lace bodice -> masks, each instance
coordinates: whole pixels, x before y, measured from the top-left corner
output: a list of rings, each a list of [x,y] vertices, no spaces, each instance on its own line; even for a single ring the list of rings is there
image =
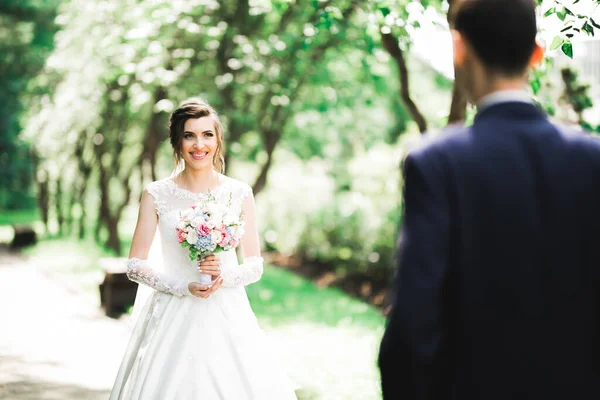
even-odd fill
[[[176,226],[180,219],[184,210],[212,195],[219,203],[226,205],[232,214],[242,214],[244,199],[252,193],[251,188],[247,184],[221,175],[221,182],[218,187],[208,193],[195,193],[180,187],[170,178],[152,182],[144,188],[152,197],[158,217],[158,226],[162,256],[158,267],[144,260],[130,259],[127,266],[127,272],[130,279],[151,287],[159,291],[179,296],[188,295],[187,284],[192,281],[200,282],[200,274],[197,269],[198,262],[189,260],[189,250],[182,247],[177,239]],[[245,269],[238,265],[235,249],[222,253],[216,253],[221,260],[224,277],[224,286],[232,287],[241,284],[247,284],[258,280],[262,274],[262,258],[259,266],[254,262]]]
[[[172,179],[168,178],[153,182],[146,186],[144,190],[148,192],[153,197],[157,213],[162,220],[172,211],[181,211],[190,206],[196,202],[204,200],[210,192],[220,203],[228,204],[231,199],[231,207],[236,207],[241,213],[241,206],[244,198],[251,194],[252,190],[249,185],[231,178],[221,175],[221,182],[219,186],[211,191],[206,193],[196,193],[179,187]]]

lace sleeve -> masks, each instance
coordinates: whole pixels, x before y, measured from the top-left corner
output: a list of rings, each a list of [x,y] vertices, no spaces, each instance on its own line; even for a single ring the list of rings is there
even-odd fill
[[[158,291],[181,297],[185,295],[191,295],[188,288],[188,283],[182,280],[179,280],[168,277],[161,273],[152,269],[149,265],[148,261],[135,258],[130,258],[127,262],[126,272],[129,279],[137,283],[146,285]]]
[[[252,187],[247,184],[243,183],[244,184],[241,184],[238,190],[240,199],[240,200],[244,201],[243,200],[253,193]]]
[[[144,190],[150,194],[153,199],[157,215],[161,216],[161,215],[165,214],[168,210],[167,204],[163,194],[161,197],[160,193],[165,190],[163,189],[166,184],[162,181],[156,181],[147,185]]]
[[[240,265],[226,265],[222,267],[221,274],[223,278],[223,287],[235,287],[244,285],[245,286],[258,281],[262,277],[263,271],[263,265],[264,261],[262,257],[251,256],[244,259],[244,263]]]

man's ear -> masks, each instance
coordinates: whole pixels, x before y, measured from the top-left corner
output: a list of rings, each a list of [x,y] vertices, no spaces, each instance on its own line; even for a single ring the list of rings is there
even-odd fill
[[[543,60],[544,56],[544,49],[540,42],[536,40],[535,46],[533,51],[529,62],[529,66],[530,68],[534,68],[538,66]]]
[[[454,64],[457,66],[463,66],[466,56],[466,44],[463,37],[461,33],[456,30],[452,29],[451,31],[453,43],[453,52]]]

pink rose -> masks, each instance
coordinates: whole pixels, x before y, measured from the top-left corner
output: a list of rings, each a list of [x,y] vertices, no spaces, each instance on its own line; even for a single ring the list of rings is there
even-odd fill
[[[192,205],[191,207],[192,209],[196,209],[198,207],[196,205]]]
[[[178,231],[177,234],[178,241],[180,244],[184,242],[182,241],[185,241],[187,237],[187,233],[183,231]]]
[[[212,230],[210,227],[205,224],[198,224],[196,228],[198,235],[203,236],[207,236],[211,234]]]
[[[224,246],[230,241],[231,237],[227,234],[228,233],[224,230],[220,232],[221,234],[221,241],[217,244],[220,246]]]
[[[236,248],[239,244],[240,240],[236,238],[234,239],[230,242],[230,246],[233,248]]]

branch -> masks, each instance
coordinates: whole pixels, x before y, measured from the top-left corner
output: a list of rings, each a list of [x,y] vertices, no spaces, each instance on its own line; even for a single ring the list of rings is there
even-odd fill
[[[448,120],[448,125],[459,121],[464,121],[466,116],[467,99],[462,87],[462,76],[455,70],[455,76],[450,109]],[[447,18],[450,28],[453,28],[458,1],[456,0],[448,0],[449,6]]]
[[[383,47],[392,57],[395,61],[399,69],[400,87],[400,94],[403,102],[407,108],[413,119],[417,124],[421,133],[427,132],[427,122],[417,106],[410,96],[408,72],[403,53],[399,46],[397,38],[390,34],[381,33]]]

